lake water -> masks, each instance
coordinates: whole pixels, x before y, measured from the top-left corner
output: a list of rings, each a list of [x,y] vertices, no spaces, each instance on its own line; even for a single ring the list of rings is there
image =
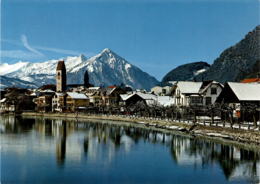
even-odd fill
[[[258,183],[260,178],[260,152],[256,150],[243,149],[239,147],[215,142],[214,141],[166,132],[162,132],[127,123],[120,123],[105,121],[91,121],[33,118],[15,118],[12,116],[0,116],[1,164],[1,183],[44,183],[44,184],[55,183],[138,183],[142,184],[147,183],[214,183],[218,184],[223,183]]]

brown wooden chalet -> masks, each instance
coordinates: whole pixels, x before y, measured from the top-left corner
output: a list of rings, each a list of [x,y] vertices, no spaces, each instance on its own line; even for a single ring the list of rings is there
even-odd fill
[[[121,104],[125,106],[129,106],[134,105],[140,102],[143,102],[145,105],[146,103],[145,99],[141,97],[141,96],[136,93],[132,93],[134,94],[124,94],[120,95],[121,99]]]
[[[89,106],[89,99],[85,94],[73,92],[67,92],[65,98],[66,103],[67,111],[73,112],[78,111],[83,111],[87,109],[87,106]]]
[[[220,94],[216,101],[217,103],[224,104],[228,105],[229,109],[231,108],[235,117],[236,117],[243,121],[245,120],[250,121],[254,121],[255,123],[258,118],[259,120],[260,112],[260,84],[258,83],[243,83],[229,82],[224,85],[224,88]]]
[[[110,86],[101,90],[102,100],[102,104],[105,106],[118,106],[120,101],[120,94],[125,94],[125,90],[122,89],[122,88],[114,86]]]
[[[41,112],[48,112],[52,111],[52,99],[55,94],[55,91],[54,91],[50,89],[44,89],[46,90],[41,90],[37,92],[37,98],[34,99],[34,103],[36,104],[36,111]]]
[[[257,104],[259,107],[260,103],[260,83],[241,83],[231,82],[227,82],[224,86],[224,88],[218,97],[216,101],[216,102],[221,103],[238,103],[242,104],[249,103]]]

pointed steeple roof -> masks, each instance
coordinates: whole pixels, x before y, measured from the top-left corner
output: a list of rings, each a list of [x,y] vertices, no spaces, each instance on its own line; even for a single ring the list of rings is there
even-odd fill
[[[59,61],[58,61],[57,67],[56,70],[61,70],[65,69],[65,64],[63,60]]]

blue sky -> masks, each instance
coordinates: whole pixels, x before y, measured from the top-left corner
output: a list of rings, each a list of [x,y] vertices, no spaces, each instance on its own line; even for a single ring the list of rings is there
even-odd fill
[[[240,40],[259,23],[259,0],[231,0],[227,1],[221,0],[200,0],[196,1],[186,0],[92,0],[1,0],[1,62],[13,63],[21,60],[37,62],[69,56],[78,55],[82,53],[89,57],[95,55],[105,48],[109,48],[129,61],[160,80],[168,71],[181,64],[197,61],[206,61],[211,64],[222,51]]]

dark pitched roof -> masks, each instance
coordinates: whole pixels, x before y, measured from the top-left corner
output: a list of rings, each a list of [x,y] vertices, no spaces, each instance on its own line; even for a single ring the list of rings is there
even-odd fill
[[[65,65],[64,61],[58,61],[58,62],[56,70],[61,70],[65,69]]]
[[[44,90],[49,89],[55,91],[56,91],[56,85],[52,84],[48,84],[44,85],[38,88],[39,89]]]

